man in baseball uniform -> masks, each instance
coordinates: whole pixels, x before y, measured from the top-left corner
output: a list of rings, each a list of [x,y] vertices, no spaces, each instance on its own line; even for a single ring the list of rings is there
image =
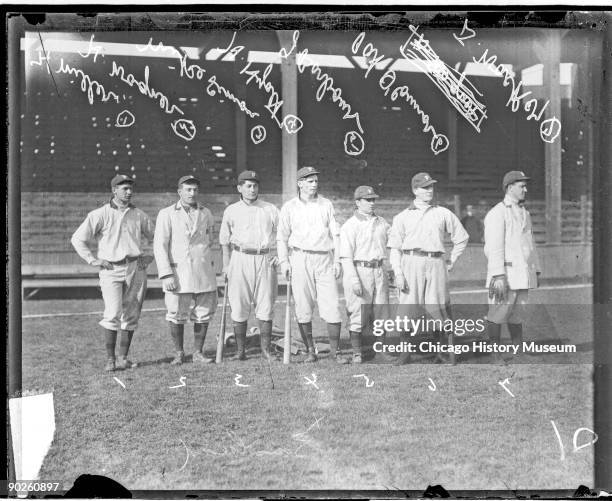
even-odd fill
[[[492,208],[487,214],[484,221],[484,230],[485,240],[484,251],[488,261],[487,274],[487,287],[489,287],[489,308],[487,318],[487,330],[490,342],[500,343],[502,323],[507,323],[512,343],[521,346],[523,334],[522,325],[524,318],[523,308],[528,298],[528,290],[538,287],[540,268],[534,241],[530,214],[524,206],[527,189],[527,182],[530,178],[520,171],[510,171],[503,177],[504,199]],[[494,357],[497,362],[503,362],[499,354],[495,353]]]
[[[299,331],[308,351],[304,362],[313,362],[317,361],[312,333],[312,313],[317,303],[321,318],[326,321],[332,357],[339,363],[349,363],[338,351],[341,325],[341,316],[339,304],[339,294],[336,280],[340,277],[341,269],[339,258],[339,229],[331,202],[318,194],[318,171],[313,167],[303,167],[297,171],[298,196],[286,202],[281,209],[277,237],[278,256],[283,274],[291,283],[293,291]]]
[[[469,236],[456,215],[446,208],[433,203],[435,181],[428,173],[422,172],[413,176],[411,184],[415,198],[404,211],[394,217],[389,237],[390,259],[394,272],[396,285],[399,291],[399,304],[421,305],[430,317],[443,321],[449,318],[450,295],[448,285],[448,274],[467,246]],[[445,252],[444,239],[446,234],[450,235],[453,246],[448,263],[444,259]],[[404,354],[397,362],[402,363],[409,360],[408,354]]]
[[[142,244],[143,238],[151,242],[153,238],[153,224],[146,214],[131,203],[134,183],[133,179],[126,175],[116,175],[111,181],[112,198],[107,204],[90,212],[84,221],[72,235],[71,242],[79,256],[89,264],[100,268],[99,274],[100,286],[105,306],[102,320],[98,323],[104,328],[107,356],[106,371],[135,367],[136,365],[127,358],[134,331],[137,327],[146,291],[147,281],[146,269],[154,257],[144,255]],[[121,330],[119,357],[116,361],[115,352],[117,334]],[[97,241],[97,258],[93,254],[90,244]]]
[[[351,343],[353,350],[353,363],[362,363],[361,341],[362,329],[371,324],[373,311],[369,309],[370,306],[388,304],[389,300],[388,280],[384,265],[390,226],[384,219],[374,213],[375,202],[379,197],[371,186],[360,186],[355,190],[354,197],[357,208],[353,216],[345,222],[340,231],[340,255],[343,271],[343,283],[347,309],[349,316],[349,330]],[[366,318],[362,318],[362,306],[368,306],[364,309],[369,313]]]
[[[223,215],[219,237],[223,253],[223,272],[228,281],[228,294],[237,348],[236,359],[241,360],[247,359],[245,354],[247,323],[251,309],[251,302],[255,307],[255,314],[259,325],[262,355],[271,360],[276,359],[270,352],[274,303],[277,295],[277,269],[278,259],[272,252],[275,242],[278,223],[278,209],[273,205],[258,198],[260,181],[256,172],[248,170],[239,174],[238,178],[237,189],[240,194],[240,200],[226,208]]]
[[[190,319],[194,325],[194,347],[193,362],[209,363],[214,360],[204,356],[202,351],[209,323],[215,311],[217,303],[216,278],[211,248],[214,220],[210,210],[197,202],[200,181],[192,175],[180,177],[178,184],[179,201],[161,210],[157,216],[154,244],[154,251],[159,277],[162,281],[165,294],[166,315],[176,355],[170,364],[179,365],[184,362],[183,340],[185,323]]]

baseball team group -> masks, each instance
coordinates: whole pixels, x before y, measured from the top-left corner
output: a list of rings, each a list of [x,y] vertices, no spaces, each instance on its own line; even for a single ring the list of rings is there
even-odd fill
[[[371,186],[358,186],[354,192],[355,212],[341,227],[337,222],[332,202],[319,194],[321,172],[313,167],[301,167],[297,173],[298,196],[286,202],[279,211],[275,205],[259,199],[260,177],[250,169],[239,174],[236,182],[239,199],[225,208],[219,232],[223,263],[223,273],[236,343],[235,360],[246,360],[247,322],[253,308],[260,334],[262,356],[276,361],[271,345],[278,272],[291,284],[298,328],[305,348],[305,364],[318,361],[312,329],[313,314],[317,306],[320,317],[326,324],[331,360],[341,364],[362,362],[362,333],[372,320],[366,313],[369,306],[389,304],[389,282],[392,278],[402,305],[422,305],[433,318],[446,319],[450,314],[449,274],[466,248],[469,236],[456,214],[434,202],[434,179],[424,171],[413,176],[410,184],[414,197],[390,224],[374,210],[379,196]],[[104,332],[107,359],[106,372],[137,367],[127,356],[139,320],[147,286],[147,268],[155,259],[164,294],[168,327],[174,350],[172,366],[185,363],[184,324],[193,323],[193,363],[212,363],[203,350],[208,327],[217,308],[217,281],[212,252],[214,216],[199,200],[200,180],[189,174],[178,179],[178,201],[160,210],[154,225],[146,214],[131,203],[135,181],[127,175],[116,175],[111,182],[112,199],[103,206],[90,212],[72,236],[71,243],[81,258],[99,269],[99,280],[105,308],[100,324]],[[522,326],[529,289],[537,288],[540,271],[529,213],[524,206],[529,177],[519,171],[509,171],[503,178],[503,200],[489,210],[484,220],[484,252],[488,261],[487,272],[488,301],[487,334],[490,342],[500,342],[502,324],[507,324],[513,344],[522,344]],[[352,357],[343,356],[339,348],[343,315],[338,281],[342,280]],[[154,256],[144,254],[145,241],[153,242]],[[407,354],[393,360],[399,365],[408,361]],[[447,254],[444,243],[449,237],[453,247]]]

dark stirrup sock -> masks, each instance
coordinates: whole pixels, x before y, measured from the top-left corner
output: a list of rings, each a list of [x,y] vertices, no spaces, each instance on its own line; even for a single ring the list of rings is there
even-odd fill
[[[121,330],[120,344],[120,348],[119,352],[120,356],[125,357],[127,356],[130,348],[134,332],[133,330]]]
[[[175,351],[183,351],[184,324],[176,324],[170,321],[169,323],[170,334],[174,345]]]
[[[104,329],[105,335],[105,342],[106,350],[108,358],[115,358],[115,350],[117,334],[117,330]]]
[[[202,352],[202,351],[206,336],[208,327],[208,323],[194,323],[193,329],[194,335],[194,351],[197,352]]]

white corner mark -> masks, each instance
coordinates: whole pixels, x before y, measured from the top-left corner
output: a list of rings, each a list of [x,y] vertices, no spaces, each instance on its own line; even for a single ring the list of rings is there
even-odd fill
[[[236,376],[234,380],[236,386],[245,387],[249,387],[250,385],[240,383],[239,381],[241,380],[243,376],[239,374],[236,374]]]
[[[428,387],[431,391],[436,391],[436,387],[437,388],[434,381],[430,378],[428,378],[431,383]]]
[[[354,378],[363,377],[366,381],[366,387],[371,387],[374,385],[374,381],[370,381],[370,379],[364,374],[356,374],[358,375],[353,375]]]
[[[186,381],[186,377],[185,376],[181,376],[179,379],[180,384],[179,385],[168,387],[171,389],[177,388],[184,387],[186,386],[185,379]]]
[[[508,383],[509,385],[509,378],[507,378],[503,381],[499,381],[498,384],[502,386],[502,388],[514,398],[515,396],[506,386]]]

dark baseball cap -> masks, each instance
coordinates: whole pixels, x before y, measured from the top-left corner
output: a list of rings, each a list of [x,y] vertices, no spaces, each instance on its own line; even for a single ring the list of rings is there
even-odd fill
[[[134,181],[130,176],[122,174],[118,174],[112,178],[111,183],[111,188],[113,188],[120,184],[129,183],[134,184]]]
[[[508,171],[504,176],[503,181],[503,185],[504,191],[507,186],[516,182],[521,181],[525,181],[530,180],[530,177],[527,177],[524,172],[520,171]]]
[[[437,180],[434,180],[428,173],[424,172],[420,172],[413,176],[411,183],[412,185],[412,189],[423,188],[431,185],[437,182]]]
[[[297,171],[297,180],[299,180],[313,175],[321,173],[313,167],[311,166],[306,166],[304,167],[303,167]]]
[[[379,195],[377,195],[372,187],[368,186],[360,186],[355,190],[354,197],[355,200],[362,199],[372,199],[379,198]]]
[[[241,172],[238,177],[238,181],[239,183],[245,181],[255,181],[259,183],[259,178],[258,174],[254,171],[250,170],[246,170],[242,172]]]
[[[195,176],[191,175],[187,175],[181,177],[178,182],[178,184],[179,188],[182,184],[187,183],[191,184],[195,183],[199,186],[200,185],[200,181]]]

